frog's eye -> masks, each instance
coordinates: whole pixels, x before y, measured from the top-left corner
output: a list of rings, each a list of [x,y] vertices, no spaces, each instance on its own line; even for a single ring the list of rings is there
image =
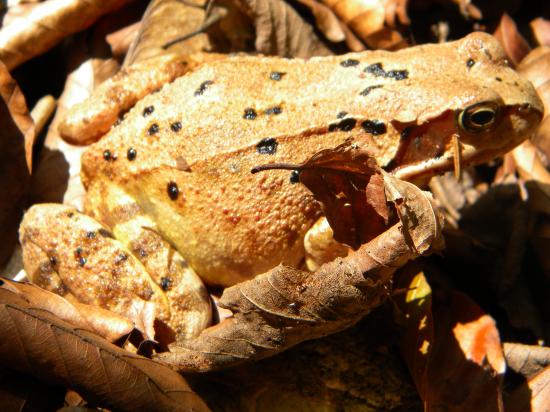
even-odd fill
[[[494,102],[480,102],[470,106],[458,113],[457,122],[460,128],[461,128],[467,132],[476,133],[486,131],[494,126],[498,117],[499,109],[499,105]]]

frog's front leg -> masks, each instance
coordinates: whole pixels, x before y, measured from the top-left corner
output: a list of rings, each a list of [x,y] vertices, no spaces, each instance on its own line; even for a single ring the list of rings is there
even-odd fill
[[[194,336],[210,324],[211,308],[210,298],[202,282],[176,251],[158,235],[154,226],[139,214],[139,210],[126,194],[119,210],[135,211],[124,215],[128,218],[113,225],[113,234],[95,220],[69,207],[61,205],[36,205],[28,211],[22,224],[21,233],[25,268],[32,281],[67,298],[109,309],[129,317],[151,338],[155,337],[164,343]],[[105,202],[98,204],[99,214],[108,217],[110,196],[106,193]],[[113,238],[120,235],[120,241]]]

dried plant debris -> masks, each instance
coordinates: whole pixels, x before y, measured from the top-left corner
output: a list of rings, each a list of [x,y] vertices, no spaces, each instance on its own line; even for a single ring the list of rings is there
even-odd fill
[[[0,327],[3,332],[0,342],[0,363],[19,372],[31,375],[50,384],[60,385],[74,389],[90,403],[108,408],[122,411],[151,410],[208,411],[207,405],[189,388],[182,377],[168,368],[149,359],[132,354],[112,344],[92,333],[61,320],[49,312],[32,307],[25,299],[5,289],[0,289]]]
[[[28,191],[30,186],[30,177],[32,166],[32,150],[35,134],[33,121],[27,108],[25,98],[14,79],[10,75],[4,64],[0,61],[0,121],[3,126],[0,136],[0,187],[2,194],[0,201],[0,229],[3,234],[3,240],[0,249],[0,267],[6,264],[16,244],[17,228],[22,215],[23,209],[26,205]]]
[[[10,70],[27,60],[49,49],[67,36],[90,26],[101,16],[123,6],[128,0],[119,0],[108,2],[92,0],[80,1],[49,0],[35,4],[23,15],[11,21],[9,25],[0,29],[0,58]]]

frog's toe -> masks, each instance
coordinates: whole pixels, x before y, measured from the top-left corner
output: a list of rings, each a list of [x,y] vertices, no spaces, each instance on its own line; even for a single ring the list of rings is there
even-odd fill
[[[34,205],[24,217],[20,231],[25,270],[32,281],[44,288],[80,302],[105,308],[128,317],[149,337],[168,344],[167,336],[194,335],[207,326],[210,319],[210,302],[204,287],[196,275],[186,277],[182,285],[174,285],[172,296],[168,296],[163,285],[157,284],[151,277],[142,263],[100,223],[68,206],[52,204]],[[159,329],[154,327],[164,324],[173,333],[158,335]],[[195,305],[197,296],[202,296],[202,304]]]

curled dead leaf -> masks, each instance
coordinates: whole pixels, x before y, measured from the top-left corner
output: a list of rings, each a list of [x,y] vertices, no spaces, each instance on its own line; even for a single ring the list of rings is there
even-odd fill
[[[413,263],[400,272],[395,286],[408,289],[403,297],[396,296],[396,301],[402,312],[401,322],[405,328],[405,332],[400,343],[400,347],[427,410],[437,410],[442,404],[449,410],[502,411],[502,398],[500,380],[505,370],[505,363],[495,322],[465,295],[455,292],[447,294],[438,293],[434,299],[429,285],[420,265]]]
[[[507,365],[511,369],[525,377],[530,378],[540,372],[545,368],[550,366],[550,348],[542,346],[527,345],[516,343],[504,343],[503,347]]]
[[[288,3],[282,0],[227,0],[219,3],[230,9],[234,8],[240,11],[251,20],[256,36],[254,42],[256,51],[266,54],[287,57],[299,57],[303,58],[333,54],[331,50],[317,34],[312,26],[302,18],[298,12]]]
[[[381,49],[394,50],[408,46],[407,41],[397,29],[398,26],[410,25],[410,21],[406,9],[406,1],[400,0],[376,0],[372,1],[352,0],[321,0],[371,49]]]
[[[50,0],[39,3],[28,9],[28,13],[12,20],[10,24],[0,29],[0,58],[10,70],[35,56],[47,51],[65,37],[88,27],[92,24],[101,16],[123,6],[128,0],[103,1],[91,0],[82,1],[78,0]]]
[[[504,13],[501,18],[499,25],[494,33],[494,35],[500,42],[514,67],[518,65],[521,61],[529,52],[530,48],[527,42],[521,34],[520,34],[514,21],[508,14]]]
[[[532,31],[537,42],[541,46],[550,46],[550,20],[545,19],[542,17],[538,17],[531,21],[530,24]]]
[[[212,46],[208,35],[204,31],[203,24],[206,18],[205,1],[186,2],[166,0],[155,0],[150,2],[139,24],[139,29],[124,61],[124,67],[155,57],[170,54],[182,57],[210,50]],[[163,46],[181,38],[185,39],[167,48]]]
[[[30,185],[30,176],[32,168],[32,149],[35,135],[33,122],[27,108],[25,98],[14,79],[10,76],[6,67],[0,61],[0,121],[2,125],[2,132],[0,138],[0,190],[2,194],[0,202],[0,230],[4,236],[0,250],[0,267],[6,264],[17,241],[17,228],[27,201],[27,196]]]
[[[60,385],[74,389],[90,403],[112,409],[123,411],[148,410],[198,411],[209,411],[208,407],[188,386],[184,379],[169,368],[154,361],[133,354],[111,344],[93,333],[77,328],[46,311],[34,308],[20,296],[4,289],[0,289],[0,327],[3,332],[3,337],[0,341],[0,361],[3,365],[53,384]]]

